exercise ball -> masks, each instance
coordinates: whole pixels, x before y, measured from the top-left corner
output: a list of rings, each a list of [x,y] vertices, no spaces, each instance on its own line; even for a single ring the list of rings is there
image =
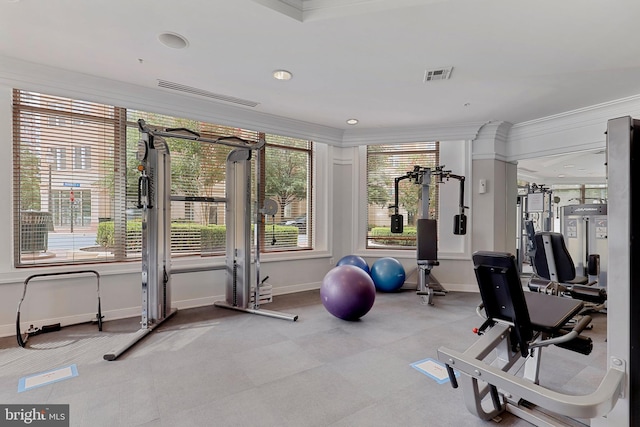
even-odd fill
[[[404,283],[406,275],[404,268],[398,260],[390,257],[385,257],[379,259],[374,262],[371,268],[371,276],[377,290],[384,292],[393,292],[399,290]]]
[[[358,267],[351,265],[343,265],[335,267],[326,274],[321,284],[320,293],[322,303],[326,310],[334,316],[344,320],[356,320],[367,314],[374,304],[376,292],[375,286],[372,279],[365,271]]]
[[[360,268],[370,275],[370,270],[368,264],[365,259],[359,256],[355,255],[348,255],[343,257],[338,261],[337,266],[346,265],[352,265]]]

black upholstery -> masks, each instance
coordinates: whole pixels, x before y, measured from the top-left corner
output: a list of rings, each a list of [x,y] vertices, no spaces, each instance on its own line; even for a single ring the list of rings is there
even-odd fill
[[[576,284],[586,284],[589,278],[582,276],[576,276],[576,270],[571,256],[566,247],[563,234],[555,232],[536,232],[534,236],[535,249],[532,266],[536,274],[545,279],[552,280],[549,267],[547,260],[546,251],[552,250],[553,256],[555,263],[557,276],[556,281],[561,283]],[[543,236],[549,236],[551,248],[547,247],[550,245],[544,243]]]
[[[514,257],[507,253],[485,252],[475,252],[473,256],[474,268],[486,315],[488,319],[507,321],[514,325],[512,338],[519,346],[524,357],[528,351],[528,343],[533,337],[534,333]]]
[[[528,247],[527,254],[529,256],[533,256],[536,247],[535,240],[535,230],[534,225],[532,220],[526,220],[524,223],[527,236],[528,240],[528,242],[527,249]]]
[[[423,261],[431,262],[433,261],[437,261],[437,221],[433,219],[417,219],[417,258],[418,262]]]
[[[555,334],[573,317],[583,308],[583,303],[577,300],[523,291],[514,255],[508,253],[494,252],[475,252],[473,258],[475,272],[487,319],[507,322],[513,325],[512,334],[513,343],[517,343],[523,356],[527,356],[529,343],[537,332]]]

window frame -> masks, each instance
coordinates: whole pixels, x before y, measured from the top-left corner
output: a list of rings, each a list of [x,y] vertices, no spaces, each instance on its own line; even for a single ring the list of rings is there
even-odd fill
[[[61,97],[36,92],[14,89],[13,117],[14,175],[13,189],[14,211],[13,229],[14,263],[15,268],[75,265],[91,263],[106,264],[139,261],[139,255],[132,256],[126,245],[127,225],[127,174],[116,172],[135,168],[135,165],[127,164],[127,130],[131,123],[127,121],[127,111],[138,111],[110,105],[86,103],[89,107],[82,107],[84,101],[73,98]],[[113,194],[109,200],[113,207],[114,244],[111,248],[112,255],[103,259],[82,260],[78,259],[41,261],[35,262],[23,259],[21,249],[22,230],[20,189],[24,182],[21,166],[21,151],[29,144],[24,138],[39,140],[43,124],[33,124],[27,127],[22,126],[21,114],[30,111],[49,123],[54,119],[53,125],[60,125],[62,118],[66,127],[75,124],[82,125],[96,118],[83,116],[92,114],[89,108],[93,105],[102,105],[111,112],[111,117],[105,120],[104,126],[113,126],[113,171],[108,173],[113,173]],[[49,145],[51,152],[39,152],[34,179],[39,180],[41,188],[48,176],[50,182],[52,173],[60,175],[67,173],[83,173],[104,161],[99,158],[101,154],[89,147],[60,140],[56,146]],[[291,149],[297,152],[306,152],[308,156],[307,179],[307,211],[308,247],[279,247],[276,251],[264,244],[267,238],[264,226],[261,237],[261,253],[270,253],[277,252],[286,253],[304,250],[314,250],[312,213],[313,209],[314,179],[313,174],[314,150],[315,144],[308,140],[308,149],[279,146],[279,148]],[[206,253],[202,247],[197,253],[190,254],[192,259],[207,256],[224,256],[224,250],[213,253]],[[38,198],[49,197],[47,208],[51,212],[54,194],[50,188],[48,196],[41,194]],[[56,189],[57,205],[62,208],[61,197],[66,197],[63,189]],[[78,101],[78,110],[67,111],[65,102],[72,104]],[[84,214],[93,210],[94,206],[85,207],[83,202],[81,214],[85,222]],[[212,129],[229,127],[208,123],[204,123]],[[213,210],[222,215],[225,209],[222,205]],[[39,105],[44,100],[49,100],[50,105]],[[264,194],[265,181],[262,180],[262,193]],[[62,155],[66,164],[62,165],[60,161]],[[185,215],[193,211],[185,208]],[[172,259],[179,258],[177,254],[172,254]],[[91,190],[86,197],[93,198]],[[63,100],[62,104],[54,101],[58,99]],[[79,156],[83,158],[78,165]],[[67,220],[56,218],[59,222]]]
[[[432,157],[432,160],[426,159],[417,165],[426,168],[434,168],[440,165],[440,141],[422,141],[395,144],[391,143],[384,144],[366,145],[364,152],[364,176],[366,192],[365,205],[366,230],[364,234],[365,239],[363,249],[368,250],[379,251],[383,250],[416,251],[416,241],[415,232],[410,224],[409,211],[403,208],[401,199],[399,205],[400,214],[404,213],[404,233],[398,235],[390,233],[391,209],[387,208],[386,213],[382,213],[385,208],[379,205],[377,214],[372,221],[372,205],[370,192],[373,188],[387,193],[389,206],[395,203],[394,179],[413,169],[415,162],[411,162],[410,157],[426,155]],[[429,217],[437,220],[439,215],[439,184],[432,181],[430,189]],[[379,179],[372,183],[371,170],[371,159],[377,157],[382,157],[386,159],[375,163],[387,165],[386,179],[381,180],[385,183],[379,185]],[[387,215],[386,223],[382,225],[377,224],[381,215]],[[401,180],[400,194],[404,193],[402,184],[415,185]],[[416,184],[415,192],[420,192],[420,187]],[[398,157],[407,157],[407,159],[400,162]],[[418,215],[417,210],[413,215],[415,220]],[[420,144],[425,144],[425,148],[419,148]],[[395,172],[391,170],[395,168],[399,170]],[[388,233],[383,229],[389,228]],[[428,147],[433,144],[433,148]]]

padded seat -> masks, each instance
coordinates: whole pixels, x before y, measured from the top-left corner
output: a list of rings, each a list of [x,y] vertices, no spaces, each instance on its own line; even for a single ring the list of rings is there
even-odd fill
[[[570,320],[580,312],[584,306],[583,302],[579,300],[566,298],[531,292],[524,292],[525,299],[528,309],[532,326],[536,330],[549,333],[557,331],[565,325]]]

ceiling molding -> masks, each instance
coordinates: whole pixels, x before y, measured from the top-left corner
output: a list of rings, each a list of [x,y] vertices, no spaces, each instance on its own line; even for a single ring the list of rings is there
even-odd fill
[[[471,140],[475,139],[480,129],[485,123],[479,122],[461,124],[449,124],[434,126],[408,127],[372,128],[362,129],[351,129],[344,131],[343,141],[343,146],[373,145],[378,144],[406,143],[428,141],[448,141]]]
[[[502,121],[491,121],[486,123],[479,129],[478,134],[473,141],[472,148],[472,157],[474,160],[479,159],[494,159],[507,160],[507,146],[508,134],[511,127],[511,123]]]
[[[304,14],[302,6],[302,0],[291,0],[287,1],[281,0],[252,0],[256,3],[260,4],[269,8],[275,11],[302,22],[304,17]]]
[[[450,0],[252,0],[255,2],[299,21],[302,22],[313,20],[324,19],[369,13],[414,6],[424,6],[425,4],[446,2]]]
[[[539,124],[544,124],[549,122],[572,117],[578,117],[583,118],[588,115],[584,113],[596,112],[598,115],[602,115],[602,111],[609,111],[614,110],[621,106],[627,111],[630,105],[637,105],[640,109],[640,94],[600,103],[577,109],[572,110],[549,116],[533,120],[518,123],[513,125],[513,129],[516,130],[533,126]]]

